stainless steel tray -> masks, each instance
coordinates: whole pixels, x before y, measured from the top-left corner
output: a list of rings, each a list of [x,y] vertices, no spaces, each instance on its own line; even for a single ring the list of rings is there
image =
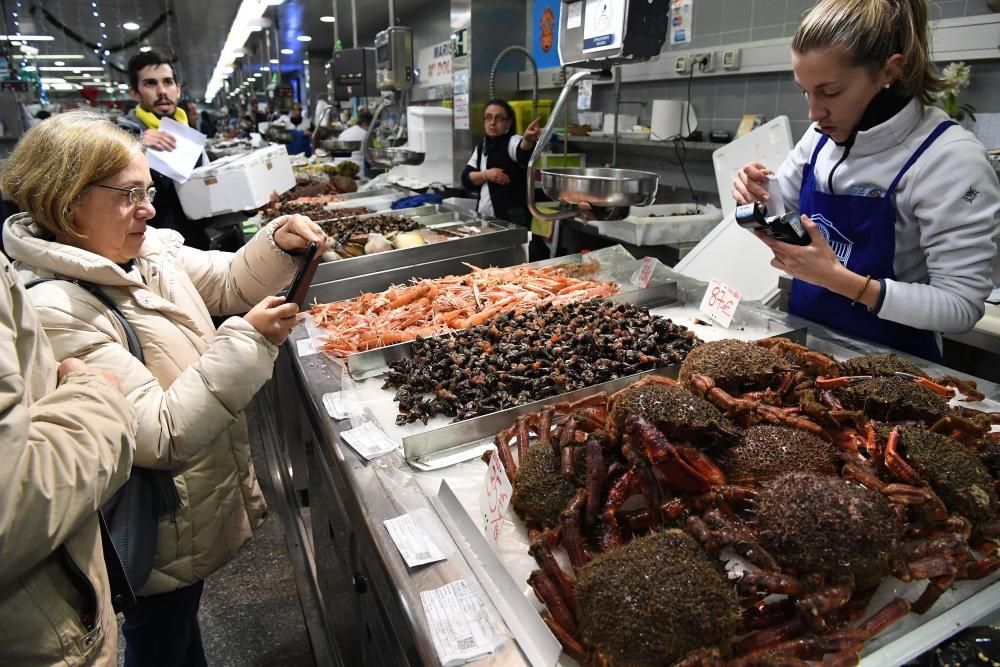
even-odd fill
[[[389,147],[391,148],[369,148],[368,155],[372,162],[385,166],[410,165],[418,165],[424,162],[425,153],[405,148]]]
[[[361,149],[361,141],[343,141],[336,139],[322,139],[317,141],[317,147],[331,153],[352,153]]]
[[[542,170],[542,190],[553,200],[574,204],[586,203],[592,206],[613,207],[641,206],[651,204],[656,196],[659,179],[658,175],[648,172],[620,169],[598,168],[563,168]]]
[[[408,191],[392,186],[381,187],[365,191],[358,191],[350,193],[338,194],[339,201],[349,201],[357,199],[363,199],[388,195],[398,195],[401,197],[406,195]]]
[[[526,254],[523,247],[530,239],[528,230],[511,224],[496,222],[486,223],[481,233],[427,245],[326,262],[319,265],[305,303],[316,301],[323,303],[352,298],[364,292],[381,290],[395,284],[407,282],[411,278],[431,278],[468,271],[465,262],[478,266],[506,266],[523,262]],[[435,229],[445,231],[450,227],[465,227],[469,222],[458,221]]]
[[[354,380],[361,380],[380,375],[386,371],[389,362],[409,358],[412,342],[404,342],[349,355],[344,360],[347,371]],[[637,289],[630,285],[622,285],[622,292],[605,300],[617,303],[628,303],[651,308],[677,302],[677,283],[670,283],[642,289]],[[557,258],[563,260],[568,258]]]

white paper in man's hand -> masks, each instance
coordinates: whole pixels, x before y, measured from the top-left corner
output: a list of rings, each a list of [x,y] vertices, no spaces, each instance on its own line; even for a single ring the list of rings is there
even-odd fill
[[[150,148],[146,153],[151,168],[179,183],[183,183],[187,181],[196,165],[198,159],[202,154],[206,136],[196,130],[167,117],[161,119],[159,131],[166,132],[174,136],[176,140],[176,148],[171,151],[160,151]]]

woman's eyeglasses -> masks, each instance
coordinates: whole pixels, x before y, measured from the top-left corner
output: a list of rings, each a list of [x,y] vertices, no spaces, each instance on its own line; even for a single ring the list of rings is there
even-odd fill
[[[92,184],[94,186],[126,193],[131,204],[137,206],[141,204],[147,199],[152,203],[156,194],[156,187],[143,188],[139,186],[134,186],[130,188],[121,188],[99,184]]]
[[[506,122],[510,119],[504,115],[485,115],[483,120],[487,123],[494,123],[492,122],[501,123]]]

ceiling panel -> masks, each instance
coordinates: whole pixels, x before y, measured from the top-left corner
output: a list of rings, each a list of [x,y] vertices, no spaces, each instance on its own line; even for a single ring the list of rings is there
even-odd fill
[[[141,42],[177,58],[178,71],[189,96],[201,97],[217,61],[241,0],[0,0],[6,10],[4,32],[12,34],[20,28],[21,34],[36,32],[55,36],[54,41],[32,42],[42,55],[71,54],[86,56],[72,63],[102,67],[102,58],[107,62],[105,74],[96,73],[104,79],[123,83],[126,79],[123,69],[140,44],[121,49],[123,44],[134,40],[167,12],[172,12],[172,18],[164,21]],[[275,18],[280,47],[293,49],[294,54],[281,56],[283,62],[297,65],[310,56],[325,58],[332,54],[334,25],[320,21],[320,16],[333,15],[333,2],[337,1],[339,37],[345,48],[353,46],[350,0],[286,0],[282,5],[268,9],[266,16]],[[389,25],[388,1],[356,0],[358,44],[366,47],[373,43],[374,35]],[[440,0],[395,0],[395,17],[402,24],[422,8]],[[138,23],[141,30],[133,31],[121,27],[127,21]],[[313,37],[309,43],[298,41],[296,37],[303,34]],[[262,50],[261,44],[252,43],[251,48]],[[261,37],[252,35],[251,42],[260,41]]]

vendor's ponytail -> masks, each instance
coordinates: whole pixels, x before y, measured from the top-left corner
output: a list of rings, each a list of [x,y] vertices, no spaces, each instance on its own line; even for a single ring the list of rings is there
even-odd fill
[[[903,95],[915,97],[925,104],[932,102],[934,92],[942,91],[942,83],[931,60],[928,31],[928,12],[926,0],[821,0],[806,14],[793,39],[792,49],[801,54],[816,49],[836,49],[847,55],[855,66],[866,66],[874,70],[880,69],[893,54],[900,53],[903,58],[900,75],[895,85]]]

